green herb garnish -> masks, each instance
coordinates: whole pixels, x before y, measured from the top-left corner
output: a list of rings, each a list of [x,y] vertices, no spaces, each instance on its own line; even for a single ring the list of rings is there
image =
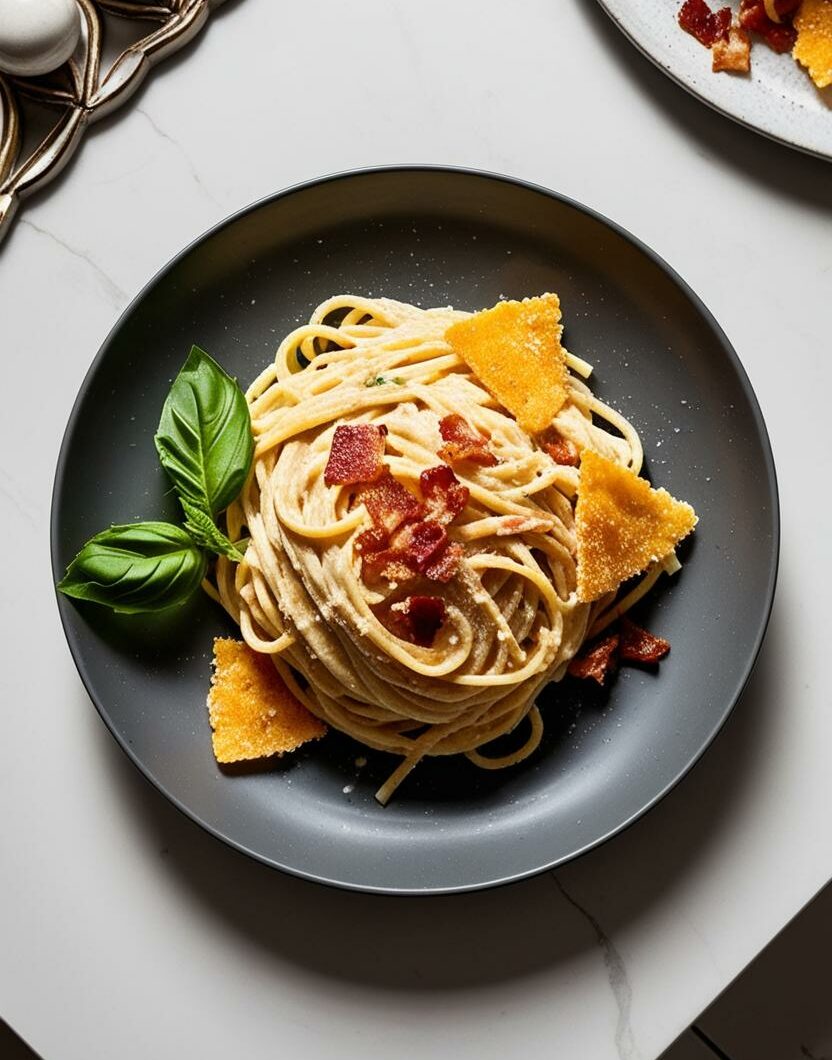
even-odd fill
[[[198,588],[205,574],[207,561],[203,552],[182,528],[163,522],[146,522],[134,524],[117,525],[96,535],[85,544],[70,565],[58,588],[65,595],[109,606],[116,611],[130,613],[161,610],[182,603]]]
[[[370,377],[366,380],[364,385],[367,387],[380,386],[390,383],[398,385],[404,385],[404,380],[400,377],[395,377],[387,378],[381,375]]]
[[[180,497],[180,501],[185,515],[185,528],[196,544],[218,555],[222,555],[236,563],[243,559],[243,550],[228,539],[205,512],[184,498]]]
[[[253,452],[253,441],[246,399],[236,382],[205,352],[194,346],[171,388],[164,405],[158,430],[154,439],[161,463],[173,481],[179,497],[212,517],[226,508],[239,493],[247,475]]]
[[[185,516],[184,528],[159,521],[113,526],[90,539],[75,557],[57,588],[66,595],[111,607],[115,611],[131,613],[158,611],[184,603],[200,585],[207,568],[206,550],[240,562],[248,540],[233,544],[217,525],[216,518],[238,495],[249,473],[254,450],[248,405],[238,385],[208,354],[194,345],[165,402],[155,441],[160,461],[172,480]]]

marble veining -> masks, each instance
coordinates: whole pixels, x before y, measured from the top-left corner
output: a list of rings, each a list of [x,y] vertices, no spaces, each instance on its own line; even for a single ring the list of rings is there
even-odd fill
[[[621,1060],[641,1060],[642,1055],[635,1042],[630,1020],[632,1000],[632,989],[624,962],[618,950],[595,916],[575,899],[566,889],[557,874],[552,872],[551,877],[561,895],[586,921],[591,927],[601,950],[608,978],[618,1011],[615,1034],[615,1046]]]
[[[129,295],[112,280],[105,270],[92,259],[88,253],[73,246],[52,232],[38,225],[28,217],[20,219],[19,224],[52,241],[73,257],[82,261],[95,273],[110,303],[120,311],[129,301]]]
[[[203,181],[200,176],[191,158],[180,142],[160,127],[155,119],[144,109],[136,106],[135,112],[143,117],[158,137],[173,146],[185,161],[188,167],[191,177],[202,193],[218,207],[224,209],[224,204],[217,199]]]
[[[34,529],[38,529],[43,523],[41,506],[37,504],[25,495],[20,486],[4,468],[0,466],[0,497],[8,501],[26,522]]]

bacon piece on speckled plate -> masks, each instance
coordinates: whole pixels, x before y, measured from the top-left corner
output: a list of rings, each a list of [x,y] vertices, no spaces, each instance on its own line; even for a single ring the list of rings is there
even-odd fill
[[[789,19],[778,23],[769,18],[763,0],[741,0],[739,15],[740,26],[744,29],[759,34],[775,52],[783,53],[791,50],[797,38],[797,31],[789,20],[795,4],[777,4],[777,10],[780,17]]]
[[[704,46],[709,48],[718,41],[727,38],[732,18],[730,7],[724,7],[714,13],[704,0],[686,0],[678,14],[678,20],[680,27],[693,36]]]

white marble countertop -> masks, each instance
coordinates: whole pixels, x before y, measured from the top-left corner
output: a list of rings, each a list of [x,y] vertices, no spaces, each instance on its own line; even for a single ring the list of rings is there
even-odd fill
[[[832,372],[832,167],[747,133],[688,97],[639,56],[589,0],[456,0],[273,3],[268,0],[229,0],[193,47],[158,69],[127,108],[95,129],[65,176],[25,209],[0,254],[0,337],[4,375],[0,439],[0,508],[6,539],[0,610],[4,653],[0,753],[1,1014],[48,1060],[302,1055],[317,1058],[537,1056],[655,1058],[832,875],[829,750],[832,732],[826,669],[829,516],[830,449],[825,439]],[[629,831],[554,875],[472,897],[396,900],[338,892],[284,877],[229,851],[182,817],[137,774],[105,730],[82,689],[61,633],[47,559],[51,481],[66,417],[90,361],[118,314],[155,270],[188,241],[235,208],[288,184],[343,168],[395,162],[451,163],[507,172],[563,191],[625,225],[675,266],[714,311],[745,363],[769,425],[780,477],[784,529],[780,583],[769,635],[750,686],[720,738],[684,783]]]

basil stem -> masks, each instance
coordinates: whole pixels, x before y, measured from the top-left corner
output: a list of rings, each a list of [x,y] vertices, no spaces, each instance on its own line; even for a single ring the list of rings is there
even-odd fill
[[[180,501],[185,515],[185,528],[195,543],[219,555],[224,556],[235,562],[240,562],[243,558],[243,553],[247,544],[241,548],[230,541],[228,537],[222,533],[210,517],[201,509],[190,503],[187,499],[180,497]]]

